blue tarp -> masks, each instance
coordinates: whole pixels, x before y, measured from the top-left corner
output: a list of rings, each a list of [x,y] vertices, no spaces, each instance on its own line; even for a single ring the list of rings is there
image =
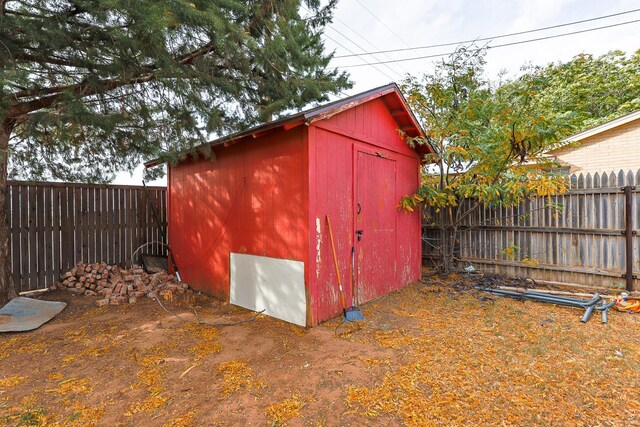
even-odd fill
[[[67,304],[64,302],[46,301],[22,297],[17,297],[8,302],[4,307],[0,309],[0,332],[18,332],[36,329],[53,318],[65,308]]]

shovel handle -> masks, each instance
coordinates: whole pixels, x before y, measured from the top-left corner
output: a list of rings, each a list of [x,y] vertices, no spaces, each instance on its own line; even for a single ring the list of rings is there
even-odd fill
[[[356,305],[355,286],[355,246],[352,246],[351,255],[351,275],[350,280],[351,290],[350,288],[351,296],[351,305],[354,306]]]
[[[339,293],[343,311],[346,310],[346,303],[340,275],[337,257],[335,247],[331,224],[330,219],[328,213],[326,216],[326,220],[328,228],[333,257],[339,288]]]

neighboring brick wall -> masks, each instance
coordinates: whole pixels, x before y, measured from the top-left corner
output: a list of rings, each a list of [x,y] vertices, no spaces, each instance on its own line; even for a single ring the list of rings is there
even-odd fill
[[[557,151],[553,153],[558,159],[571,165],[571,172],[593,173],[598,172],[608,172],[622,170],[640,170],[640,118],[626,124],[582,140],[579,146],[569,147]]]

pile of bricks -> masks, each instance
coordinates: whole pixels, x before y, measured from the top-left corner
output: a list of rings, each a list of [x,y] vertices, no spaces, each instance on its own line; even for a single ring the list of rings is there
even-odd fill
[[[61,281],[55,286],[59,289],[90,296],[102,297],[96,301],[96,305],[101,306],[109,304],[116,305],[127,303],[132,304],[136,302],[138,298],[145,296],[151,298],[162,296],[166,299],[172,299],[174,295],[192,292],[187,284],[178,282],[175,276],[162,271],[150,274],[146,273],[143,268],[135,266],[130,269],[125,269],[104,263],[87,264],[80,262],[69,271],[61,275]]]

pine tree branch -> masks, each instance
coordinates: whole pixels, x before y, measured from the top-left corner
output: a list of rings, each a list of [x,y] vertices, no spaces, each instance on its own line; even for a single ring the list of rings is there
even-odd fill
[[[76,63],[63,59],[52,56],[48,56],[34,55],[24,52],[17,52],[13,54],[14,59],[23,61],[32,62],[39,64],[47,64],[79,68],[85,67],[89,64],[86,61],[84,64]]]
[[[90,84],[83,82],[76,84],[37,89],[28,90],[17,92],[12,95],[13,99],[40,97],[26,102],[22,102],[14,105],[8,109],[7,117],[19,117],[32,111],[53,106],[61,100],[65,94],[71,93],[83,97],[89,96],[115,89],[122,86],[131,85],[148,82],[157,79],[156,73],[146,72],[145,73],[125,80],[119,79],[105,79],[96,84]],[[203,46],[179,57],[176,62],[181,65],[190,65],[197,59],[206,55],[216,49],[211,41]],[[220,71],[229,71],[229,67],[219,65],[211,68]],[[159,68],[154,65],[146,67],[149,70],[156,70]]]
[[[65,92],[72,92],[83,84],[73,84],[71,85],[57,86],[37,89],[25,90],[11,94],[15,99],[26,98],[30,98],[39,96],[43,96]]]
[[[19,0],[5,0],[5,4],[12,3],[21,3],[25,8],[29,8],[32,10],[36,10],[44,13],[45,12],[49,12],[50,10],[46,8],[40,7],[32,3],[27,2]]]
[[[85,10],[75,2],[74,1],[70,1],[72,8],[65,12],[66,18],[72,18],[80,14],[85,12]]]
[[[3,14],[12,16],[16,16],[35,19],[42,19],[46,18],[41,15],[34,14],[30,13],[22,12],[5,8]],[[9,2],[7,1],[8,2],[3,2],[3,6],[5,6],[5,4]]]
[[[213,42],[209,42],[203,46],[184,55],[183,55],[177,59],[177,62],[184,65],[189,65],[193,63],[197,58],[204,56],[211,52],[215,50]]]
[[[7,113],[7,117],[16,118],[24,115],[30,112],[45,108],[49,108],[61,101],[68,93],[74,94],[81,97],[85,97],[112,90],[122,86],[150,82],[158,77],[154,74],[148,74],[124,80],[116,79],[103,80],[97,85],[91,85],[83,83],[63,87],[62,91],[57,93],[26,102],[15,105],[9,108]]]
[[[47,108],[59,101],[62,92],[73,93],[84,97],[99,93],[84,82],[76,84],[20,91],[10,95],[15,99],[39,97],[46,96],[42,99],[37,99],[15,105],[9,110],[12,117],[20,116],[40,108]],[[86,68],[88,64],[84,63],[75,63],[71,61],[51,56],[47,57],[21,52],[17,54],[15,58],[40,64],[47,64],[77,68]],[[100,84],[106,86],[106,90],[112,90],[120,86],[146,82],[156,78],[148,79],[151,74],[159,68],[154,64],[144,66],[144,74],[125,81],[114,79],[103,80]],[[215,51],[215,47],[212,40],[202,46],[176,58],[176,62],[181,65],[192,65],[197,59],[205,56]],[[228,71],[232,69],[227,66],[219,65],[211,68],[211,71]],[[266,76],[254,67],[251,71],[262,77]]]

